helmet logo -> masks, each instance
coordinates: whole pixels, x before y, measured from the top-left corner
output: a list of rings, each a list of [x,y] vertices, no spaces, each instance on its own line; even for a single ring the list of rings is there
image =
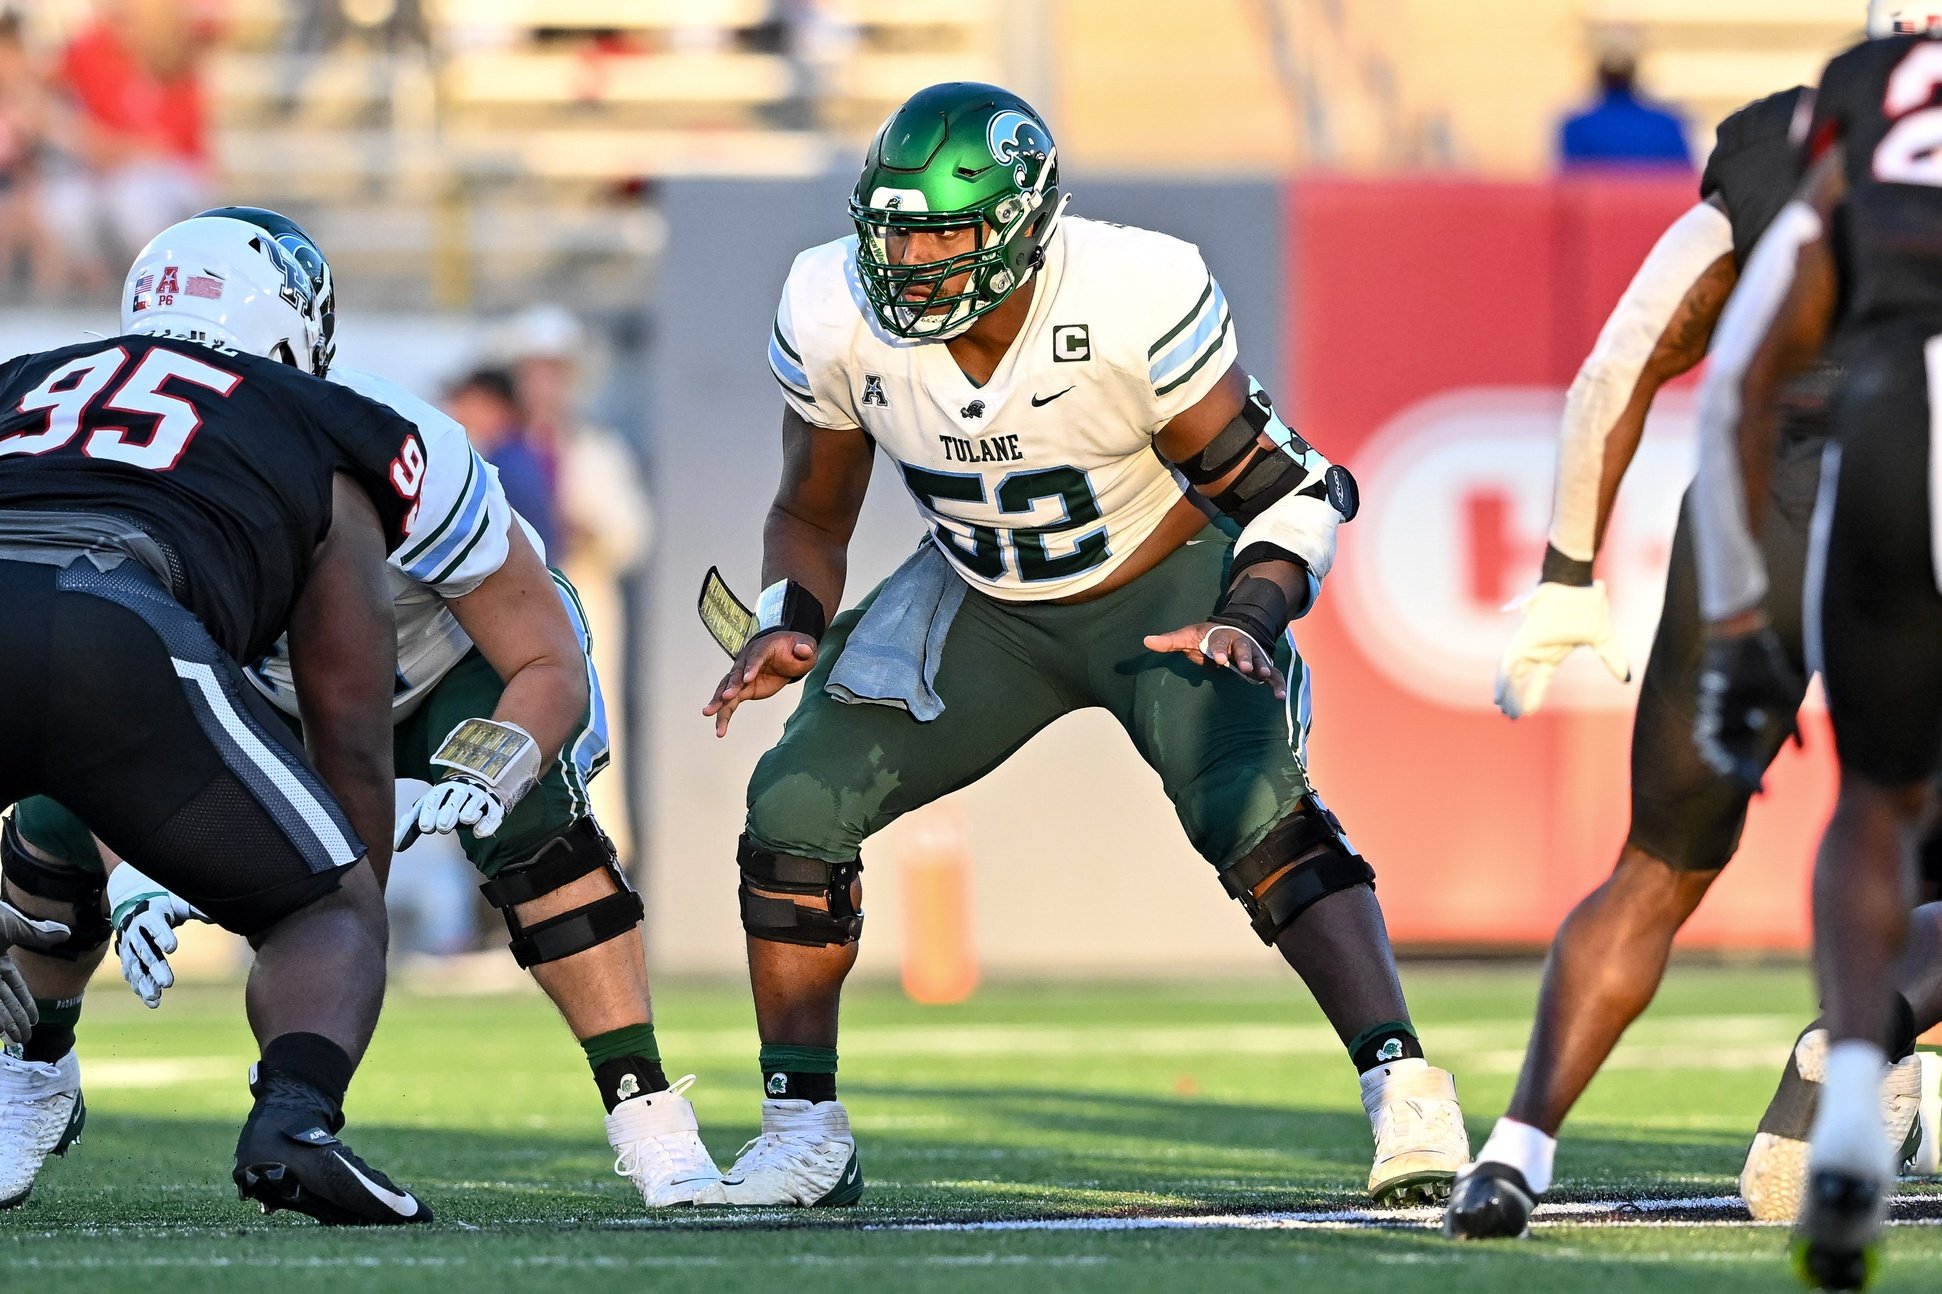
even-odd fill
[[[960,417],[967,419],[979,419],[983,417],[985,412],[985,405],[983,401],[974,399],[960,410]]]
[[[1005,110],[993,115],[987,130],[987,146],[994,160],[1002,164],[1014,166],[1014,178],[1021,187],[1029,183],[1027,161],[1043,162],[1050,154],[1051,142],[1043,126],[1027,114],[1014,110]]]

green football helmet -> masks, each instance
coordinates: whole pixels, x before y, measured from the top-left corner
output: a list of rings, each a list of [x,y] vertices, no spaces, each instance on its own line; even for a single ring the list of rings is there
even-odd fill
[[[1015,94],[985,83],[955,82],[931,86],[915,94],[890,116],[872,141],[849,206],[858,234],[857,268],[865,296],[882,326],[897,337],[927,341],[954,338],[1022,286],[1039,266],[1067,198],[1059,189],[1056,151],[1051,133],[1036,111]],[[896,234],[970,227],[978,230],[976,249],[941,260],[911,263],[893,261],[888,245]],[[963,287],[946,294],[944,284],[968,272]]]

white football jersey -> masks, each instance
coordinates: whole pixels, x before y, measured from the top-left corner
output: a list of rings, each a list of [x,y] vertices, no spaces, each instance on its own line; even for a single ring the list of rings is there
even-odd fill
[[[1239,351],[1225,297],[1193,245],[1159,233],[1068,216],[1057,228],[1040,271],[1028,320],[989,382],[974,386],[941,343],[902,340],[880,328],[856,278],[854,236],[809,249],[795,258],[769,343],[769,360],[789,406],[812,425],[833,429],[862,428],[895,463],[944,552],[973,588],[1006,600],[1049,600],[1071,595],[1100,583],[1151,534],[1187,487],[1154,449],[1154,437],[1174,416],[1198,402],[1234,362]]]
[[[389,380],[354,369],[337,368],[329,378],[393,409],[418,428],[426,456],[416,509],[408,519],[406,541],[389,556],[388,581],[393,592],[397,640],[397,676],[394,695],[394,718],[408,716],[431,688],[471,650],[472,643],[444,602],[469,593],[504,564],[509,550],[509,528],[515,518],[500,486],[496,470],[472,449],[464,428],[448,415]],[[300,713],[285,638],[280,639],[269,655],[245,672],[273,703],[291,716]],[[536,533],[519,518],[528,538],[544,559],[544,549]]]

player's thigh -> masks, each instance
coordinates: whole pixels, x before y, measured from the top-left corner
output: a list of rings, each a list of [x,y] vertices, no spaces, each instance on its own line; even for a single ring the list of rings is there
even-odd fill
[[[49,663],[49,728],[63,735],[47,752],[43,789],[71,809],[111,848],[236,932],[254,936],[338,885],[340,874],[362,857],[363,847],[288,729],[190,613],[162,594],[154,579],[128,565],[104,575],[84,561],[60,573],[61,594],[50,604],[50,629],[63,648]]]
[[[747,791],[747,833],[756,843],[775,852],[830,862],[854,861],[862,841],[903,814],[978,780],[1074,703],[1051,676],[1061,643],[1028,615],[971,590],[949,630],[934,685],[945,710],[930,722],[919,722],[899,707],[838,702],[824,691],[831,670],[870,601],[835,618],[820,647],[818,665],[805,680],[781,740],[758,763]],[[1065,644],[1076,655],[1084,646]]]
[[[1924,780],[1942,767],[1942,592],[1937,592],[1935,517],[1930,495],[1931,418],[1921,345],[1907,338],[1892,338],[1850,370],[1848,387],[1836,408],[1838,452],[1829,456],[1826,514],[1818,518],[1808,586],[1807,613],[1821,667],[1839,757],[1844,767],[1888,786]]]
[[[1725,865],[1737,849],[1750,796],[1737,783],[1718,774],[1700,758],[1693,735],[1705,634],[1698,603],[1697,575],[1688,508],[1683,504],[1673,543],[1661,615],[1640,685],[1631,744],[1631,820],[1628,843],[1677,870],[1714,871]],[[1801,587],[1820,461],[1820,441],[1796,441],[1785,447],[1773,475],[1762,546],[1770,578],[1765,612],[1803,682],[1806,676],[1801,617]],[[1769,762],[1778,749],[1778,742],[1766,753]]]
[[[1288,697],[1279,701],[1267,685],[1248,682],[1228,669],[1193,664],[1184,654],[1151,652],[1142,645],[1143,636],[1205,619],[1225,584],[1230,545],[1225,535],[1211,527],[1151,571],[1101,601],[1090,677],[1095,700],[1118,718],[1143,758],[1157,773],[1192,844],[1210,862],[1223,870],[1261,841],[1311,790],[1302,756],[1311,693],[1308,672],[1285,634],[1275,644],[1275,661],[1289,678]]]

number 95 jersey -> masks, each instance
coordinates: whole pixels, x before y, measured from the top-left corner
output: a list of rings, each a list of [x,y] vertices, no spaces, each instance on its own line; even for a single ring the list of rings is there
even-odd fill
[[[1028,318],[989,381],[977,386],[960,369],[944,343],[897,339],[878,326],[858,282],[853,235],[799,254],[786,282],[769,346],[769,361],[789,407],[813,426],[867,432],[894,462],[947,557],[972,586],[1002,600],[1046,600],[1066,597],[1099,584],[1150,535],[1186,488],[1154,448],[1154,436],[1175,416],[1200,400],[1234,362],[1238,349],[1225,297],[1193,245],[1155,232],[1069,217],[1062,221],[1037,274]]]
[[[1835,57],[1823,73],[1807,138],[1805,162],[1812,167],[1832,146],[1841,146],[1849,192],[1834,222],[1834,246],[1842,278],[1842,327],[1864,327],[1899,316],[1942,322],[1942,38],[1922,34],[1869,40]]]

